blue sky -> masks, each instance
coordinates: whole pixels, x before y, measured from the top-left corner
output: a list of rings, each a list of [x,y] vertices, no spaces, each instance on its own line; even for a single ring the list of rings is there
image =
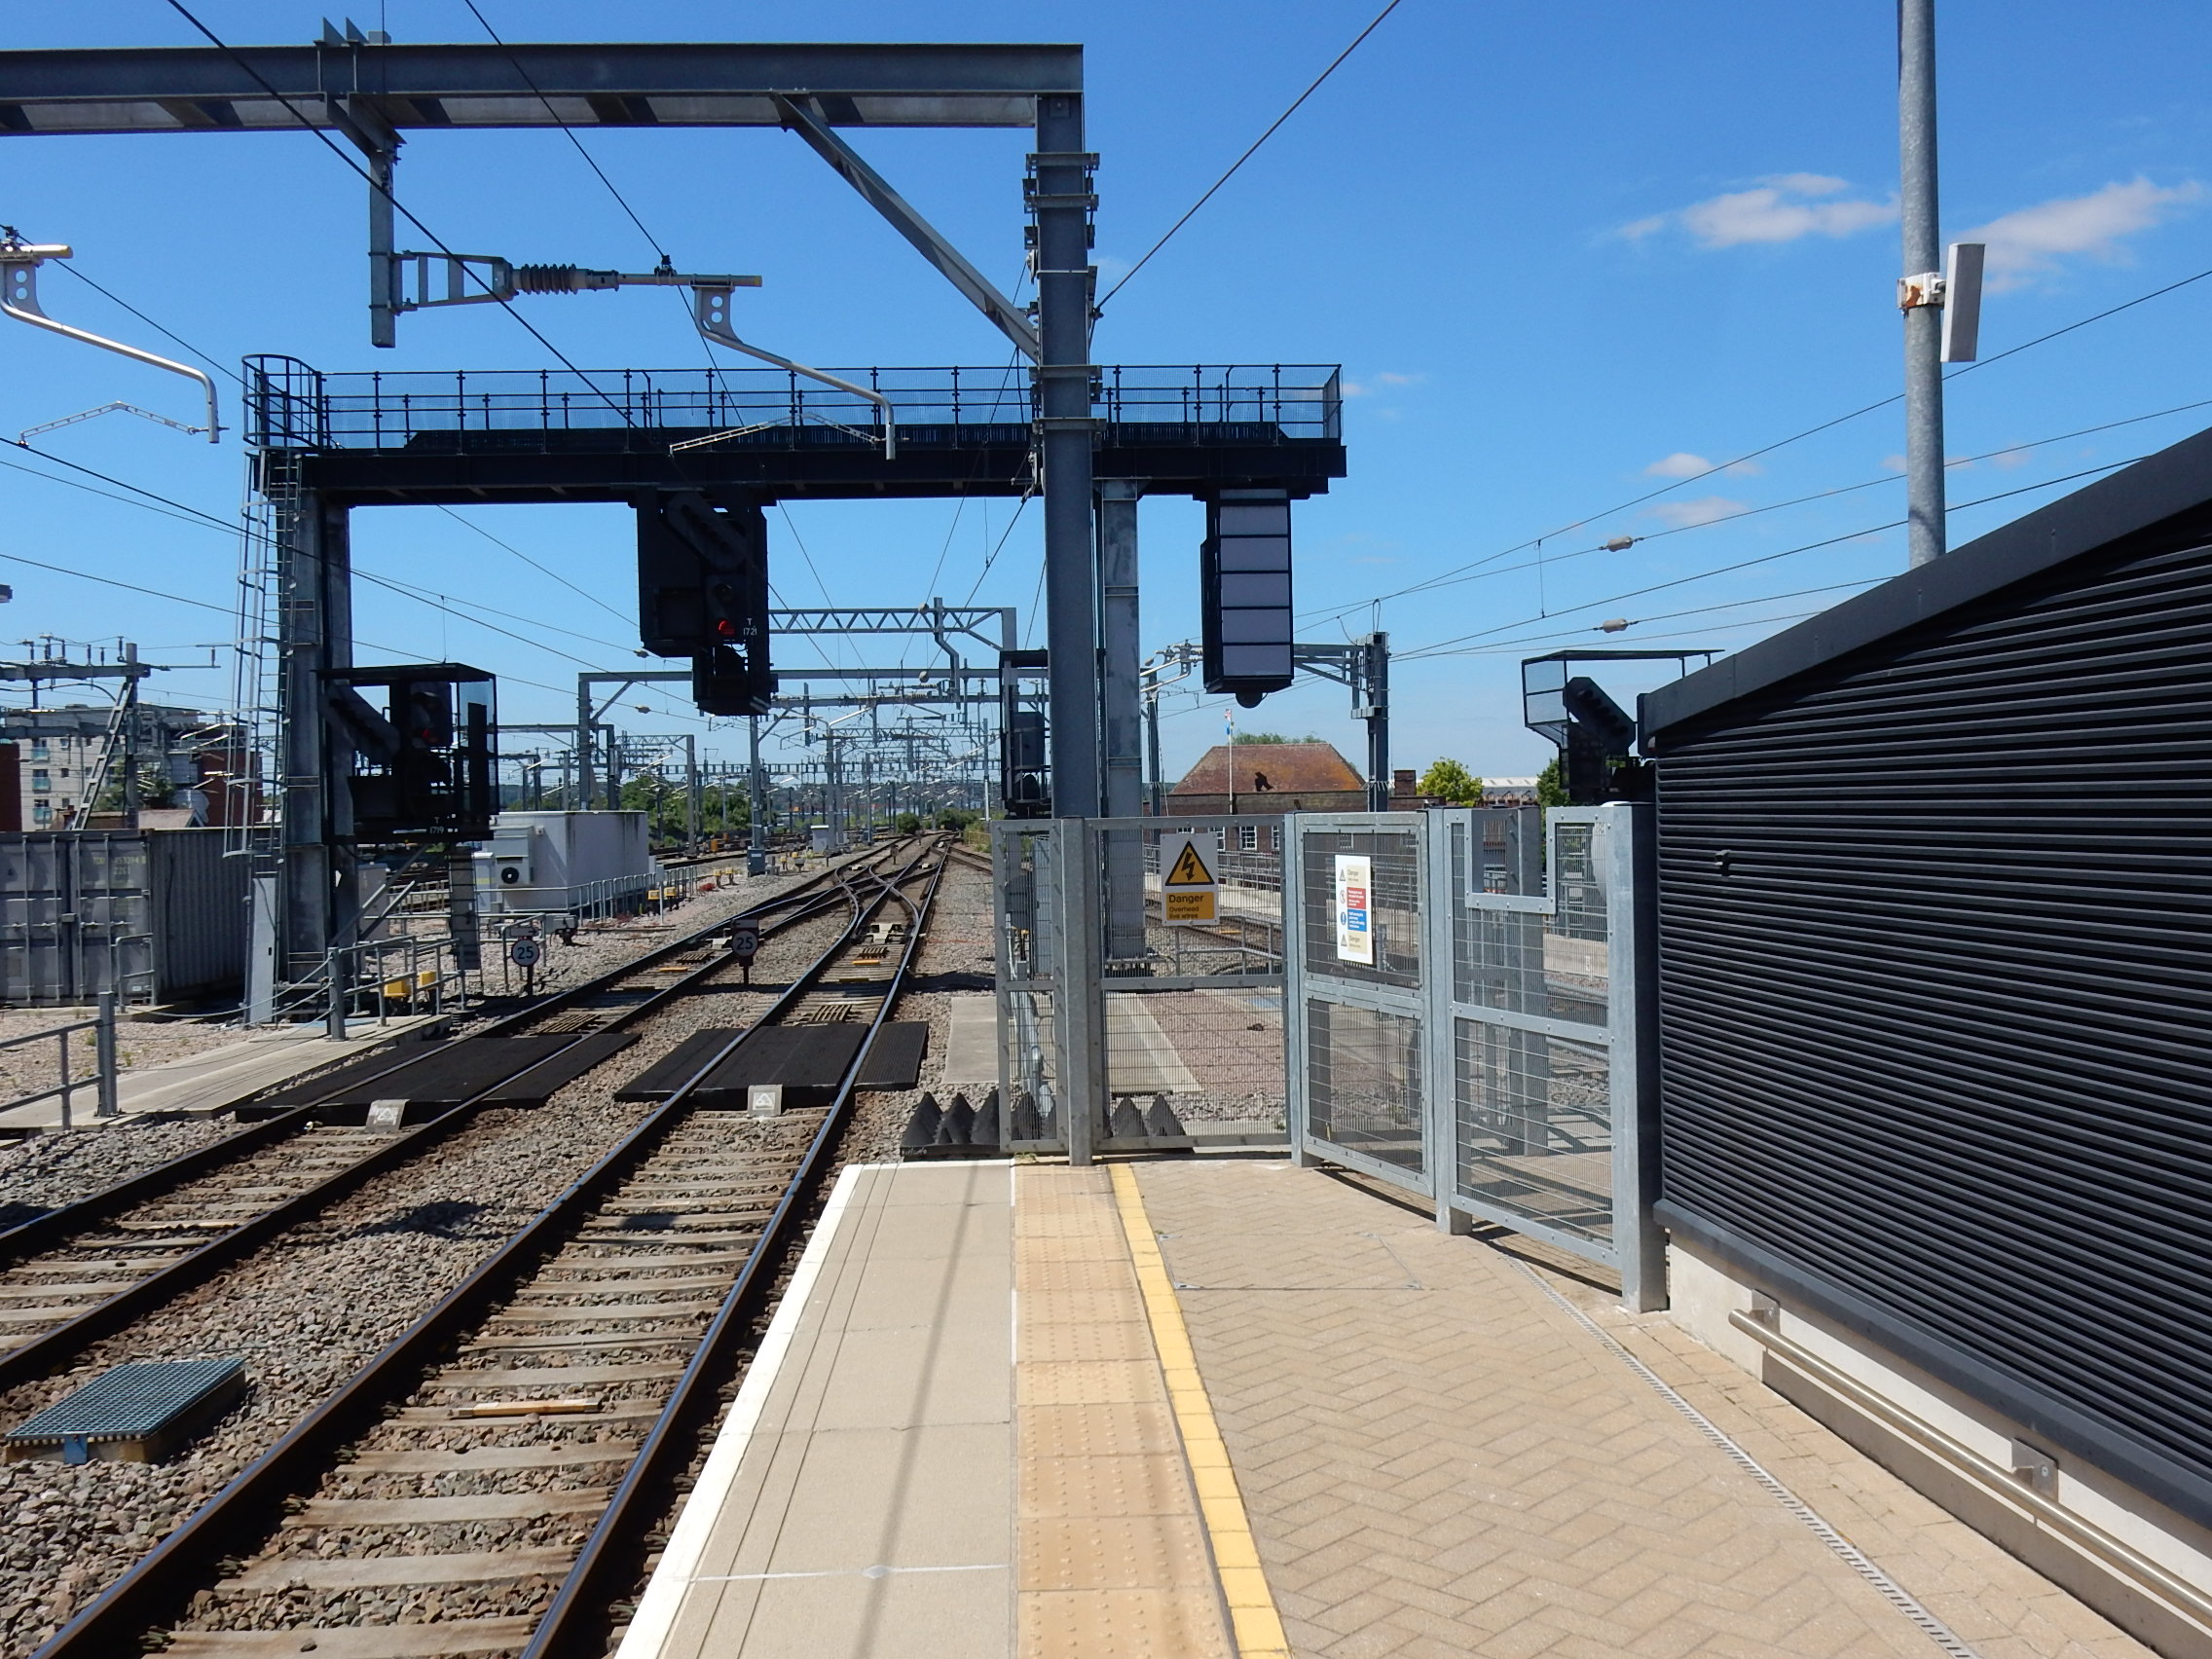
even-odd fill
[[[1706,477],[1690,476],[1894,393],[1899,382],[1893,6],[1409,0],[1106,310],[1094,354],[1099,363],[1343,363],[1351,476],[1297,515],[1304,636],[1338,640],[1380,621],[1393,636],[1398,762],[1454,755],[1490,776],[1535,771],[1547,751],[1519,725],[1517,658],[1579,644],[1736,647],[1903,567],[1895,405]],[[2212,45],[2212,12],[2164,0],[1939,0],[1944,235],[1991,240],[1985,357],[2212,265],[2212,121],[2196,82]],[[311,137],[216,135],[0,141],[0,221],[75,247],[82,272],[221,362],[279,350],[331,370],[557,367],[496,307],[403,317],[398,350],[371,352],[362,302],[363,186]],[[508,39],[1061,39],[1086,45],[1103,286],[1109,286],[1375,13],[1361,4],[700,4],[478,3]],[[767,285],[739,299],[747,335],[811,362],[1004,365],[999,337],[789,133],[594,132],[584,140],[681,270],[760,272]],[[362,570],[526,618],[488,617],[531,645],[363,583],[358,634],[404,656],[464,658],[498,672],[508,719],[562,719],[577,668],[629,666],[634,577],[627,508],[362,511],[355,553]],[[2208,387],[2212,279],[1960,378],[1948,401],[1953,502],[1955,544],[2212,420]],[[160,661],[229,638],[237,537],[0,470],[0,551],[198,598],[201,609],[4,562],[15,635],[139,639]],[[1031,608],[1040,563],[1034,511],[1006,535],[1010,503],[805,504],[772,520],[774,581],[789,604],[962,600]],[[400,170],[400,199],[457,249],[643,270],[654,251],[559,133],[414,134]],[[870,158],[1004,286],[1020,269],[1019,132],[882,132],[859,139]],[[0,434],[118,399],[190,417],[186,383],[0,321]],[[113,415],[36,439],[41,449],[234,520],[242,489],[242,454]],[[703,350],[670,296],[638,291],[520,303],[584,367],[691,365]],[[1198,509],[1163,499],[1142,509],[1146,648],[1194,635]],[[156,0],[14,11],[0,37],[9,48],[193,44],[187,24]],[[1243,728],[1319,733],[1359,755],[1341,687],[1312,684],[1239,717]],[[359,0],[358,20],[407,41],[483,39],[460,0]],[[203,0],[194,10],[230,42],[307,41],[321,12],[253,0]],[[58,273],[42,280],[51,313],[162,350],[143,323]],[[1171,773],[1221,734],[1222,699],[1175,699],[1164,731]],[[228,676],[175,672],[155,682],[166,700],[221,704]],[[705,730],[681,701],[654,694],[639,731]],[[478,531],[561,572],[559,586]]]

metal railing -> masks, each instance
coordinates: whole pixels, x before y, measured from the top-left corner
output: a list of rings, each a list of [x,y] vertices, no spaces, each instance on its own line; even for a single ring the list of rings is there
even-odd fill
[[[527,453],[560,446],[561,435],[633,433],[640,450],[665,450],[670,432],[716,433],[730,447],[866,446],[880,411],[869,400],[774,369],[321,373],[293,358],[248,357],[248,443],[264,449],[441,449],[459,446],[463,436]],[[1109,427],[1138,427],[1150,441],[1242,444],[1341,438],[1342,371],[1332,364],[1102,366],[1093,381],[1092,415]],[[836,373],[892,401],[901,445],[1027,443],[1035,412],[1031,377],[1002,368],[949,367],[839,369]]]
[[[61,1128],[74,1128],[73,1112],[75,1091],[89,1087],[95,1089],[95,1118],[109,1121],[118,1115],[117,1089],[116,997],[113,992],[100,992],[94,1017],[0,1042],[0,1051],[48,1041],[58,1042],[58,1085],[0,1104],[0,1115],[58,1096],[61,1102]],[[74,1078],[70,1051],[70,1037],[89,1031],[94,1035],[94,1072],[90,1078]]]
[[[349,1022],[365,1019],[383,1028],[396,1015],[438,1014],[466,1006],[469,999],[469,976],[459,941],[449,935],[427,937],[406,936],[359,942],[326,953],[318,980],[298,985],[280,1003],[280,1016],[320,1012],[334,1035],[342,1038]]]

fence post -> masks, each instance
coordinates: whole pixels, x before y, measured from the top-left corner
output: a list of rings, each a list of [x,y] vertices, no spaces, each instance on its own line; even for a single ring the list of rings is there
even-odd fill
[[[1099,1041],[1101,979],[1098,958],[1098,871],[1093,861],[1095,836],[1088,819],[1055,819],[1061,957],[1056,967],[1055,1005],[1060,1034],[1059,1078],[1064,1134],[1070,1167],[1089,1166],[1100,1101],[1106,1097],[1105,1055]]]
[[[61,1126],[65,1131],[73,1128],[72,1115],[73,1093],[68,1042],[69,1028],[65,1026],[58,1032],[60,1094],[61,1106]]]
[[[97,1076],[96,1116],[104,1121],[118,1117],[118,1062],[116,1033],[117,992],[110,990],[99,994],[95,1033],[95,1056]]]
[[[341,965],[342,947],[333,946],[326,956],[326,1036],[333,1041],[344,1042],[347,1032],[347,1011],[348,989]]]
[[[1613,803],[1601,808],[1600,821],[1608,836],[1604,876],[1607,885],[1610,1092],[1613,1121],[1614,1238],[1622,1280],[1622,1304],[1635,1312],[1667,1309],[1667,1236],[1653,1214],[1660,1187],[1656,928],[1656,838],[1653,807],[1639,803]]]

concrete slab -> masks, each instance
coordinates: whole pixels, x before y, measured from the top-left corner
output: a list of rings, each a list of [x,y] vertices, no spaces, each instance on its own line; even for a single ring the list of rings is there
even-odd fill
[[[950,993],[946,1000],[950,1003],[949,1025],[940,1088],[946,1090],[963,1090],[972,1093],[997,1086],[998,1076],[996,997],[990,993]]]
[[[621,1645],[621,1659],[676,1659],[681,1656],[974,1659],[1012,1654],[1014,1623],[1013,1170],[1009,1163],[848,1167],[834,1192]]]

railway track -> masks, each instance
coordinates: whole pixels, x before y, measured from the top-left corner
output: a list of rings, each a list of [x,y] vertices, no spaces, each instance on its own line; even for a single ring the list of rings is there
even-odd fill
[[[645,1538],[664,1516],[829,1172],[873,1041],[886,1025],[913,961],[946,859],[932,845],[887,873],[857,869],[845,883],[849,916],[838,937],[755,1024],[716,1051],[594,1166],[38,1650],[38,1659],[98,1659],[155,1647],[185,1656],[314,1652],[326,1659],[407,1659],[520,1653],[534,1659],[603,1654],[645,1567]],[[827,1105],[765,1118],[700,1106],[700,1085],[747,1043],[830,999],[859,1009],[866,1034]]]
[[[548,1090],[618,1052],[613,1040],[729,969],[728,957],[704,947],[738,919],[733,916],[579,986],[493,1023],[474,1035],[505,1039],[551,1027],[551,1034],[482,1069],[462,1097],[422,1124],[380,1128],[323,1120],[339,1103],[352,1101],[357,1115],[380,1087],[404,1091],[403,1071],[436,1057],[428,1045],[401,1044],[397,1052],[359,1060],[308,1089],[312,1098],[202,1149],[0,1235],[0,1392],[52,1374],[98,1342],[206,1280],[263,1243],[460,1130],[484,1107]],[[866,872],[879,855],[830,869],[740,914],[771,937],[852,904],[848,873]]]

